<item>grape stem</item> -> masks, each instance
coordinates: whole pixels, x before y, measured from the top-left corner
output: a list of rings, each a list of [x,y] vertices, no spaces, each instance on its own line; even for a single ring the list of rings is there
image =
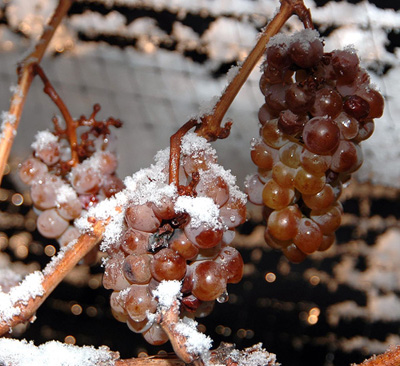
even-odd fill
[[[42,296],[31,297],[26,303],[17,303],[13,306],[19,309],[19,314],[14,316],[10,321],[0,317],[0,335],[4,334],[17,324],[24,323],[31,320],[37,310],[51,293],[65,277],[86,254],[100,242],[106,226],[106,222],[98,221],[92,226],[92,231],[81,235],[78,240],[69,244],[64,251],[60,251],[58,255],[46,266],[42,272],[43,276],[43,280],[41,284],[44,292]]]
[[[221,128],[222,121],[228,109],[255,66],[264,53],[267,44],[272,36],[276,35],[289,18],[295,13],[303,23],[305,28],[313,28],[310,10],[305,7],[303,0],[281,0],[281,4],[280,9],[276,16],[270,21],[261,34],[255,46],[245,60],[232,80],[225,89],[213,109],[212,113],[201,116],[196,120],[190,120],[179,129],[170,139],[170,150],[169,183],[173,183],[179,188],[179,167],[180,145],[183,136],[192,128],[197,125],[196,132],[199,136],[205,137],[208,141],[212,141],[225,138],[229,136],[231,126],[233,122],[228,122]]]
[[[3,119],[2,126],[2,132],[0,138],[0,183],[1,183],[10,152],[12,147],[28,92],[34,77],[34,65],[39,64],[42,59],[46,49],[52,38],[58,26],[68,11],[74,0],[60,0],[47,26],[44,27],[43,34],[37,42],[34,49],[19,65],[17,69],[18,79],[18,84],[16,89],[11,98],[10,107],[8,112]]]
[[[68,109],[65,104],[52,85],[49,80],[46,76],[42,68],[37,64],[33,65],[34,73],[38,75],[42,81],[44,85],[44,91],[56,105],[60,111],[64,119],[66,124],[67,134],[71,150],[71,159],[69,163],[70,166],[76,166],[79,162],[78,147],[77,135],[76,131],[78,124],[72,117]]]

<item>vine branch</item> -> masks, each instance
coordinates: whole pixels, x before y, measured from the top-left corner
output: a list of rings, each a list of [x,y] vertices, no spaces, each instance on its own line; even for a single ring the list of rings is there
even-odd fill
[[[34,49],[19,65],[17,69],[18,77],[18,85],[11,98],[10,107],[9,112],[3,115],[2,128],[0,139],[0,184],[4,174],[5,167],[7,163],[20,120],[27,95],[34,77],[34,65],[39,64],[42,59],[47,47],[51,40],[57,28],[73,3],[73,0],[60,0],[56,9],[47,26],[44,27],[44,30]]]
[[[20,310],[18,315],[16,315],[10,320],[0,318],[0,336],[12,329],[15,325],[29,321],[33,316],[37,310],[51,293],[65,277],[75,266],[94,246],[100,242],[105,229],[105,223],[101,221],[97,221],[93,226],[92,232],[81,235],[75,243],[71,243],[63,253],[58,258],[58,256],[47,265],[42,272],[43,276],[43,280],[41,284],[44,291],[42,296],[31,297],[27,303],[18,303],[13,306]]]

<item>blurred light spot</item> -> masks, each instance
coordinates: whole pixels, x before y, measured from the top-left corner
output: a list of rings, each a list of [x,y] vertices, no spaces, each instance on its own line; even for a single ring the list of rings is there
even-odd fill
[[[319,316],[320,314],[320,309],[317,307],[313,307],[315,308],[310,309],[309,314],[312,315]]]
[[[223,333],[223,335],[227,337],[231,335],[232,333],[232,332],[231,328],[227,327],[225,327]]]
[[[206,326],[203,324],[199,324],[197,327],[198,331],[204,333],[206,332]]]
[[[138,358],[144,358],[148,357],[148,353],[144,351],[141,351],[140,353],[139,351]]]
[[[253,338],[255,333],[254,332],[254,331],[250,329],[251,330],[247,330],[246,333],[245,338],[247,339],[249,339]]]
[[[27,247],[23,245],[20,245],[16,248],[15,253],[15,254],[18,258],[23,259],[27,257],[28,255],[28,249]]]
[[[259,262],[261,260],[263,252],[261,249],[257,248],[257,249],[252,250],[251,254],[251,258],[252,262]]]
[[[265,275],[265,280],[270,283],[275,282],[276,278],[276,275],[274,273],[270,272]]]
[[[92,289],[96,289],[100,287],[101,283],[100,279],[98,278],[93,277],[91,278],[90,278],[88,282],[88,286]]]
[[[52,245],[47,245],[44,249],[45,254],[50,257],[54,256],[56,252],[56,250],[54,246]]]
[[[246,330],[244,329],[239,329],[237,332],[237,336],[240,338],[245,338],[246,334]]]
[[[75,345],[76,341],[75,337],[71,335],[69,335],[65,337],[64,342],[64,343],[69,344]]]
[[[309,279],[310,284],[314,286],[318,285],[320,282],[320,278],[318,276],[314,275]]]
[[[71,312],[75,315],[80,315],[82,312],[82,308],[79,304],[75,304],[71,306]]]
[[[22,195],[18,193],[17,193],[13,194],[13,195],[11,199],[12,203],[16,206],[19,206],[23,204],[24,200],[24,199]]]
[[[168,353],[164,350],[160,350],[160,352],[159,350],[157,354],[162,356],[166,356],[167,354]]]
[[[308,323],[314,325],[312,324],[316,324],[318,321],[318,316],[314,315],[310,315],[307,319]]]
[[[93,306],[89,306],[86,310],[86,314],[90,317],[96,317],[98,313],[98,312],[97,308]]]
[[[33,231],[36,229],[36,220],[32,218],[29,218],[25,219],[25,224],[24,222],[25,229],[32,232]]]
[[[215,329],[216,333],[219,334],[223,334],[224,328],[226,328],[222,325],[218,325]]]

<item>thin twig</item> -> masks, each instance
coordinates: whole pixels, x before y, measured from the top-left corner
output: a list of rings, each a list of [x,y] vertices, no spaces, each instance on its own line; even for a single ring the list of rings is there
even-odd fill
[[[63,101],[54,88],[45,74],[42,68],[37,64],[33,65],[34,73],[38,75],[41,79],[44,85],[44,91],[51,99],[56,105],[62,114],[66,124],[67,135],[71,150],[71,161],[69,162],[71,166],[75,166],[79,163],[78,148],[78,143],[76,129],[78,127],[78,123],[73,119],[68,109]]]
[[[81,235],[75,244],[68,247],[66,251],[62,253],[61,257],[55,262],[51,261],[47,267],[41,272],[45,275],[41,285],[44,291],[43,295],[32,298],[25,304],[15,304],[15,307],[19,308],[20,312],[10,320],[5,320],[0,318],[0,335],[2,335],[10,330],[15,325],[29,321],[37,310],[51,293],[65,277],[75,266],[102,238],[105,226],[104,222],[98,221],[93,226],[92,232]]]
[[[255,66],[264,53],[265,48],[271,37],[277,34],[289,18],[295,13],[300,18],[306,28],[313,28],[310,12],[305,6],[302,0],[281,0],[281,5],[280,10],[275,17],[271,20],[258,39],[257,43],[245,60],[235,76],[226,88],[220,98],[217,102],[211,114],[205,115],[201,118],[202,123],[197,130],[198,134],[206,138],[210,141],[226,137],[226,133],[230,126],[226,125],[222,128],[220,126],[223,118],[234,99]]]
[[[74,0],[60,0],[58,5],[54,13],[47,26],[44,27],[43,34],[37,42],[35,48],[32,53],[27,56],[20,64],[18,68],[18,86],[11,99],[10,108],[2,124],[2,132],[0,138],[0,183],[1,183],[5,168],[16,133],[21,116],[28,92],[34,76],[33,70],[33,66],[40,63],[45,51],[55,32],[58,26],[68,11]]]

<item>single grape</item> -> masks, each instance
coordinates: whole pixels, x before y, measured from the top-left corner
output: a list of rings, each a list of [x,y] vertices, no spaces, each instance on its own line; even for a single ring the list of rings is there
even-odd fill
[[[273,178],[267,183],[265,185],[262,194],[264,204],[269,207],[273,209],[278,210],[283,208],[289,205],[292,201],[294,197],[294,190],[290,188],[284,188],[279,185]]]
[[[251,146],[251,158],[254,164],[263,169],[271,170],[274,164],[278,158],[278,151],[275,149],[267,145],[260,140],[253,139]]]
[[[202,224],[198,227],[193,227],[190,223],[184,227],[184,231],[189,240],[198,248],[203,249],[211,248],[215,246],[222,240],[223,232],[221,229],[211,228],[206,224]]]
[[[306,254],[299,249],[294,243],[282,248],[282,252],[284,255],[290,262],[295,263],[301,263],[307,256],[307,254]]]
[[[155,254],[151,263],[151,273],[154,278],[159,281],[166,280],[181,280],[184,276],[186,272],[186,260],[176,252],[169,248],[164,248]]]
[[[358,94],[358,92],[364,90],[368,87],[370,82],[370,78],[367,72],[363,69],[359,69],[354,80],[350,83],[344,79],[344,80],[339,79],[336,84],[336,88],[339,93],[344,97],[349,95]],[[359,96],[363,97],[362,95]],[[363,98],[366,99],[368,98]]]
[[[363,120],[364,119],[369,115],[370,109],[369,104],[366,100],[361,97],[357,95],[351,95],[346,97],[343,106],[343,110],[349,115],[359,120]]]
[[[39,160],[35,158],[29,158],[22,163],[19,167],[19,176],[22,182],[26,184],[32,184],[36,180],[41,179],[47,173],[48,169],[47,165],[43,163]]]
[[[281,162],[279,162],[274,165],[272,172],[272,177],[278,185],[284,188],[293,188],[294,186],[294,179],[296,175],[296,169],[292,168],[289,167]]]
[[[136,321],[131,318],[128,315],[127,317],[126,324],[131,331],[135,333],[143,333],[148,331],[154,323],[153,322],[148,320],[147,318],[142,321]]]
[[[329,169],[332,159],[331,155],[323,155],[315,154],[310,151],[304,147],[302,151],[300,156],[301,166],[308,172],[312,174],[319,175],[325,174],[325,172]]]
[[[239,252],[239,251],[232,247],[228,246],[223,247],[215,260],[216,262],[221,264],[222,268],[226,275],[227,283],[238,283],[242,278],[244,265],[242,257]]]
[[[109,258],[106,263],[103,278],[103,287],[106,289],[111,289],[115,291],[120,291],[130,286],[130,283],[126,279],[123,273],[122,269],[122,265],[125,257],[122,252],[117,252],[114,256]]]
[[[88,166],[88,164],[80,164],[73,168],[72,167],[70,181],[73,187],[78,194],[94,193],[98,193],[97,192],[101,184],[101,177],[95,167]]]
[[[325,175],[316,175],[308,172],[302,168],[298,168],[294,180],[294,186],[297,190],[303,194],[310,195],[316,194],[322,190],[325,185],[326,181]]]
[[[286,97],[285,96],[288,86],[282,83],[278,83],[280,84],[268,84],[266,85],[265,94],[265,101],[268,106],[273,110],[278,112],[287,109]]]
[[[49,209],[40,213],[40,214],[37,220],[37,226],[38,230],[44,237],[49,238],[56,238],[62,235],[64,231],[68,228],[69,222],[61,217],[57,212],[56,209]]]
[[[316,251],[321,245],[323,240],[323,236],[321,230],[317,224],[312,220],[308,218],[303,218],[299,221],[297,233],[293,239],[294,244],[300,249],[303,253],[310,254]]]
[[[75,196],[76,197],[72,199],[65,202],[58,202],[57,205],[57,212],[58,212],[60,216],[67,220],[71,220],[79,217],[82,211],[82,206],[80,200]]]
[[[130,318],[135,321],[144,321],[147,317],[147,312],[154,313],[157,307],[157,303],[155,299],[150,295],[147,285],[140,285],[134,284],[130,286],[125,301],[125,308]]]
[[[155,346],[161,345],[165,343],[169,340],[168,336],[164,331],[159,324],[155,323],[153,323],[153,325],[146,331],[143,334],[144,339],[150,344],[153,345],[157,345]]]
[[[157,203],[153,203],[152,205],[152,209],[157,217],[161,219],[162,220],[169,220],[173,219],[176,215],[176,213],[174,207],[175,203],[175,199],[173,197],[163,196]]]
[[[212,198],[215,204],[220,207],[226,203],[229,197],[229,188],[227,184],[223,178],[219,176],[211,175],[206,174],[207,172],[200,175],[200,178],[195,188],[198,197],[208,197]]]
[[[359,145],[350,141],[341,140],[338,147],[332,156],[332,160],[330,170],[340,173],[351,173],[357,170],[361,166],[363,159],[362,151]]]
[[[97,161],[99,172],[103,175],[110,175],[114,173],[116,171],[118,163],[117,157],[112,153],[108,151],[101,151],[97,153],[96,154]]]
[[[150,204],[146,204],[138,205],[132,204],[128,206],[125,212],[125,219],[129,227],[138,230],[148,232],[155,232],[159,228],[161,221],[155,214]]]
[[[285,240],[283,241],[276,238],[271,234],[271,231],[269,227],[267,226],[264,232],[264,237],[265,241],[272,249],[281,250],[292,244],[292,241],[290,240]]]
[[[33,202],[36,207],[42,210],[56,207],[57,198],[58,190],[63,184],[60,178],[49,173],[45,173],[40,180],[34,180],[31,189],[31,197]]]
[[[336,238],[334,233],[327,235],[323,235],[323,239],[321,244],[319,248],[318,247],[318,251],[325,251],[329,249],[335,242]]]
[[[357,74],[359,70],[359,59],[357,55],[354,51],[350,50],[335,50],[332,54],[332,60],[331,60],[333,68],[337,76],[341,81],[349,83],[353,81]]]
[[[269,121],[262,127],[261,131],[261,135],[265,143],[273,148],[279,148],[283,146],[290,141],[287,138],[278,126],[278,119],[274,119]]]
[[[295,64],[302,68],[309,68],[315,65],[319,62],[322,57],[323,53],[323,46],[322,42],[318,39],[311,40],[304,38],[306,39],[297,40],[291,43],[289,50],[290,57]]]
[[[359,131],[359,127],[360,125],[356,118],[350,116],[343,112],[342,112],[335,118],[334,122],[338,125],[340,132],[341,137],[347,140],[351,140],[353,139],[358,135]]]
[[[220,208],[220,217],[222,222],[228,229],[232,229],[245,222],[246,220],[246,204],[240,199],[235,198],[231,196],[228,201],[225,205]]]
[[[289,143],[285,145],[279,149],[279,157],[281,162],[287,166],[291,168],[298,168],[300,165],[300,158],[303,147],[298,143],[296,142],[289,142]]]
[[[78,229],[73,226],[69,225],[68,227],[61,236],[57,239],[59,243],[60,247],[62,247],[67,245],[74,240],[78,239],[80,235],[80,233]]]
[[[291,66],[291,61],[289,55],[289,48],[287,44],[285,43],[277,43],[267,47],[266,52],[266,62],[271,65],[279,69],[287,68]]]
[[[125,186],[122,180],[116,176],[114,175],[108,175],[103,177],[102,181],[102,185],[101,189],[107,199],[113,196],[117,193],[121,191],[125,188]]]
[[[329,87],[325,87],[317,91],[315,97],[315,101],[310,111],[314,117],[321,116],[328,116],[334,119],[342,110],[342,98],[339,93]]]
[[[127,322],[127,321],[129,317],[125,309],[121,304],[120,296],[120,292],[118,291],[113,291],[111,295],[110,296],[110,305],[111,311],[115,319],[119,321],[124,323]]]
[[[125,253],[130,254],[143,254],[147,252],[149,248],[149,243],[150,233],[140,231],[130,228],[125,231],[121,239],[121,247]]]
[[[264,184],[259,178],[258,174],[253,174],[255,175],[248,176],[245,181],[245,191],[248,195],[248,198],[251,203],[258,205],[262,205],[263,203],[263,194]],[[272,173],[271,176],[272,178]]]
[[[205,171],[209,169],[211,164],[215,164],[217,161],[216,157],[212,154],[208,152],[204,151],[198,151],[195,156],[193,154],[190,156],[184,155],[182,159],[182,163],[185,171],[187,175],[191,176],[192,174],[201,170]]]
[[[264,103],[259,110],[258,114],[258,118],[260,123],[262,126],[267,122],[270,120],[278,117],[278,113],[270,109],[267,104]]]
[[[300,115],[296,114],[289,110],[285,110],[280,113],[277,124],[279,129],[284,133],[288,135],[295,136],[302,132],[305,125],[308,121],[308,116],[304,115]]]
[[[37,148],[34,155],[42,160],[46,165],[51,166],[57,163],[60,159],[60,146],[58,142],[59,141],[50,141],[45,144]]]
[[[367,117],[367,118],[371,119],[375,118],[379,118],[383,115],[384,105],[384,99],[382,95],[376,90],[368,86],[369,87],[363,88],[361,88],[357,90],[356,94],[368,102],[369,106],[369,113]]]
[[[336,202],[334,205],[327,209],[323,210],[312,210],[310,214],[310,218],[320,227],[321,231],[324,235],[329,235],[335,232],[339,227],[341,223],[342,212],[343,208],[339,202]]]
[[[335,202],[337,198],[336,198],[334,190],[330,184],[325,184],[324,188],[316,194],[310,195],[303,194],[302,198],[305,204],[311,209],[318,210],[325,209],[331,206]]]
[[[225,271],[223,269],[221,264],[214,261],[206,260],[207,261],[202,261],[195,265],[193,272],[193,287],[192,292],[194,296],[203,301],[211,301],[216,299],[223,294],[226,290],[227,280]]]
[[[303,132],[303,138],[305,145],[307,149],[316,154],[328,154],[332,151],[336,149],[339,143],[340,135],[340,131],[337,125],[331,118],[323,117],[313,117],[305,126]]]
[[[169,241],[169,248],[178,253],[182,257],[187,260],[191,260],[196,257],[200,250],[188,239],[183,231],[179,229],[175,229],[174,233],[172,237]]]
[[[124,274],[126,279],[131,283],[138,284],[147,284],[150,280],[152,276],[150,269],[150,264],[152,259],[152,255],[148,254],[131,254],[126,257],[122,266],[122,270]]]
[[[271,235],[275,238],[281,241],[285,241],[293,239],[297,232],[298,227],[298,223],[302,216],[302,214],[297,205],[293,205],[284,208],[280,210],[273,211],[269,217],[267,223],[268,230]]]
[[[354,137],[353,141],[357,143],[358,143],[367,139],[371,136],[374,130],[375,126],[375,124],[373,120],[367,120],[362,122],[361,122],[359,126],[359,131],[356,137]]]
[[[288,107],[293,113],[297,114],[301,114],[306,113],[310,110],[314,103],[316,97],[315,93],[306,87],[300,84],[292,83],[286,90],[285,94],[286,102]]]

